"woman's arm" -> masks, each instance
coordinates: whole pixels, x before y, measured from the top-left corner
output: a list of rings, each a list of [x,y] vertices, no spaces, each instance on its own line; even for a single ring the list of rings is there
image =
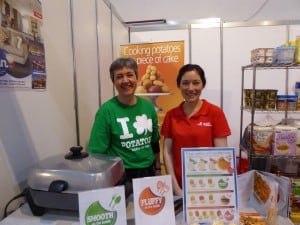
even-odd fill
[[[168,138],[165,138],[164,141],[164,147],[163,151],[164,161],[167,173],[171,175],[172,181],[173,191],[176,196],[182,196],[182,190],[178,183],[178,182],[175,175],[173,160],[172,149],[172,139]]]
[[[155,162],[154,167],[155,165],[155,175],[157,176],[161,175],[161,170],[160,157],[160,153],[158,152],[159,153],[155,153],[155,160],[156,158]]]
[[[110,137],[111,133],[110,131],[109,122],[108,124],[109,117],[106,112],[106,108],[102,107],[96,113],[89,140],[87,148],[88,151],[92,153],[96,153],[107,154],[108,152],[108,146],[110,146],[110,142],[111,138]]]
[[[219,138],[214,138],[214,147],[226,147],[228,146],[227,141],[227,137],[217,137]]]
[[[153,151],[155,156],[154,168],[155,170],[155,175],[161,175],[161,169],[160,154],[160,146],[159,142],[152,142],[151,145]]]

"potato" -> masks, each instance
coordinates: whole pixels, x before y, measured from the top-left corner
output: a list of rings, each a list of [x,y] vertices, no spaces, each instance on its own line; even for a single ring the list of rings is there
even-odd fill
[[[156,76],[154,75],[150,75],[150,80],[154,81],[155,79],[156,81]]]
[[[162,91],[162,92],[167,93],[169,92],[169,87],[165,85],[164,85],[161,87]]]
[[[151,71],[150,74],[150,76],[156,76],[156,71]]]
[[[162,90],[161,86],[158,86],[154,85],[148,88],[148,90],[149,93],[161,93],[162,91]]]
[[[137,87],[135,92],[138,93],[147,93],[147,91],[143,86],[139,86]]]
[[[153,85],[159,86],[163,86],[164,85],[162,81],[158,80],[154,80],[153,83]]]
[[[157,69],[156,66],[151,66],[151,71],[152,71],[156,73]]]
[[[141,81],[142,81],[149,78],[150,76],[150,75],[146,73],[146,74],[143,75],[141,79]]]
[[[147,89],[152,85],[152,81],[150,79],[147,79],[143,80],[142,84],[145,89]]]

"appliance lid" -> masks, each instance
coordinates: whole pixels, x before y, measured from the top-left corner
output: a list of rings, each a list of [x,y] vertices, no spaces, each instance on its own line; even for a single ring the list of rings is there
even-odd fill
[[[39,162],[35,167],[30,170],[28,178],[28,184],[30,188],[38,190],[48,191],[52,182],[57,181],[63,181],[67,182],[68,187],[65,192],[74,193],[81,191],[96,189],[114,186],[120,181],[124,174],[124,167],[123,162],[120,157],[117,157],[100,154],[91,153],[86,158],[65,159],[64,155],[58,155],[47,158]]]

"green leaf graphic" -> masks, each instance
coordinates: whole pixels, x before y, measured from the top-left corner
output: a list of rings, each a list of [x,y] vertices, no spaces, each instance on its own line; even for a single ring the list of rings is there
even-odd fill
[[[113,225],[116,223],[117,217],[117,212],[115,211],[110,211],[103,208],[99,202],[100,201],[96,201],[91,204],[86,211],[85,216],[85,224],[88,225],[103,225]]]

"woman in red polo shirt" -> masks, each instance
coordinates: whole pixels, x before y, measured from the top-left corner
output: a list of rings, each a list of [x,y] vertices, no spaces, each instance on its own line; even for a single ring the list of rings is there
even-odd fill
[[[178,196],[182,196],[182,179],[181,156],[181,148],[186,147],[227,147],[227,138],[231,133],[229,126],[224,113],[220,107],[212,104],[206,100],[199,98],[206,84],[205,72],[199,65],[193,64],[185,64],[179,71],[177,78],[177,85],[180,90],[184,100],[180,105],[167,112],[161,130],[161,135],[164,136],[164,160],[167,172],[172,176],[172,181],[174,194]]]

